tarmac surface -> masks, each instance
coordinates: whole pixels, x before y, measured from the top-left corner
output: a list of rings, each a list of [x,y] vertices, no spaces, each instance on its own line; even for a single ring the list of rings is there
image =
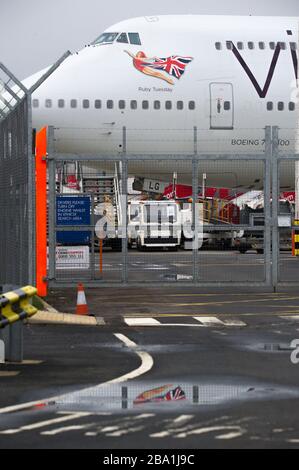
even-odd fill
[[[104,321],[94,326],[30,324],[24,326],[25,363],[0,365],[0,448],[178,449],[183,448],[297,448],[299,444],[299,425],[296,411],[299,405],[299,365],[292,362],[296,354],[292,341],[299,337],[299,294],[293,291],[276,294],[231,292],[200,293],[194,288],[126,288],[85,289],[90,312]],[[48,300],[56,308],[66,313],[75,313],[76,289],[51,291]],[[152,398],[140,403],[145,396]],[[166,392],[172,399],[166,400]]]
[[[199,250],[197,260],[197,276],[199,281],[206,282],[261,282],[265,280],[265,259],[264,254],[258,254],[252,250],[242,254],[235,250],[214,251],[210,250]],[[155,283],[181,281],[192,281],[193,267],[192,251],[181,250],[174,252],[158,249],[141,252],[133,249],[128,251],[127,264],[127,276],[129,282],[150,282]],[[122,253],[112,252],[109,248],[103,251],[102,266],[102,272],[100,272],[99,261],[99,253],[95,253],[95,258],[90,263],[89,269],[80,269],[80,264],[67,267],[62,264],[56,264],[56,279],[60,282],[75,281],[87,281],[120,282],[122,278]],[[290,251],[281,251],[279,262],[279,277],[281,282],[287,282],[294,281],[298,276],[298,258],[292,256]]]

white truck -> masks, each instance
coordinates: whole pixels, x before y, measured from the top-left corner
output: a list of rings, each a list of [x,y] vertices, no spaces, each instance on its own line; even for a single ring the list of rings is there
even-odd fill
[[[150,200],[146,201],[130,202],[128,212],[128,240],[129,248],[135,241],[138,250],[143,250],[147,248],[165,248],[177,250],[181,242],[181,225],[180,206],[174,201],[156,201]]]

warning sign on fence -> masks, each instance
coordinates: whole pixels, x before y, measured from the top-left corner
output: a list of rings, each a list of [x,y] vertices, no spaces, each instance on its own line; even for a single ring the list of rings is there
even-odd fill
[[[66,268],[75,269],[89,269],[90,261],[89,246],[60,246],[56,248],[56,265],[57,269],[68,269]]]

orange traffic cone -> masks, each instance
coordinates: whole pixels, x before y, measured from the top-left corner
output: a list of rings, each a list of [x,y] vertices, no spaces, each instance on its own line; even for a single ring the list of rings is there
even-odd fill
[[[77,299],[76,314],[79,315],[88,315],[88,308],[86,300],[86,298],[83,285],[82,283],[79,283],[77,287]]]

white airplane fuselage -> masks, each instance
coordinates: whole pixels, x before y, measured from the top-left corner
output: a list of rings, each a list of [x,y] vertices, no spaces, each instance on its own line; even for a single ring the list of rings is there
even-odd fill
[[[56,147],[58,151],[85,154],[117,155],[123,151],[123,128],[126,127],[126,153],[131,154],[162,154],[183,155],[194,153],[195,145],[199,153],[215,154],[228,153],[262,153],[264,149],[264,127],[280,126],[280,151],[290,153],[297,151],[298,105],[298,17],[254,17],[185,15],[134,18],[117,24],[107,29],[106,33],[118,33],[114,40],[88,46],[68,58],[34,94],[33,124],[36,129],[48,124],[56,127]],[[257,177],[248,169],[237,183],[250,185]],[[293,170],[285,171],[282,177],[283,186],[294,184]],[[119,39],[128,39],[131,32],[139,34],[140,44],[118,42]],[[147,163],[144,167],[144,175],[155,178],[160,172]],[[41,73],[23,81],[28,87]]]

